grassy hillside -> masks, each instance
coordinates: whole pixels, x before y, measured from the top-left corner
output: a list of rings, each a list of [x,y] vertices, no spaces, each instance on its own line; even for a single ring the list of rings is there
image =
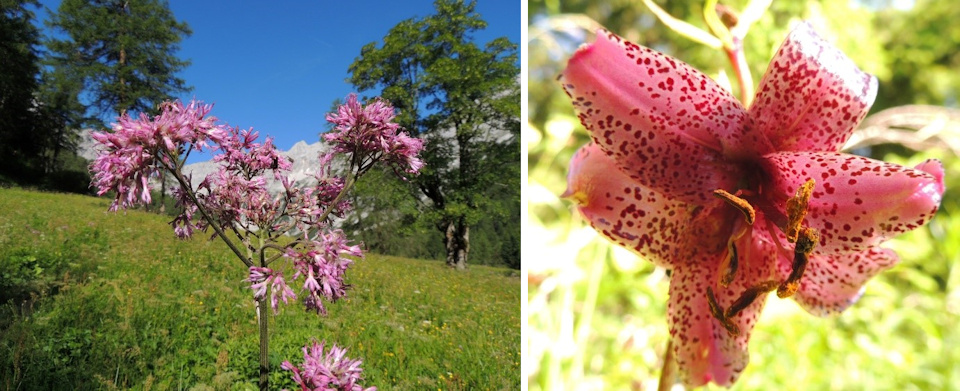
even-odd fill
[[[107,199],[0,188],[0,380],[0,390],[77,389],[254,389],[257,377],[257,329],[252,292],[247,288],[245,268],[221,242],[202,239],[181,242],[174,237],[165,217],[136,211],[109,213]],[[369,254],[348,272],[347,282],[353,285],[346,299],[330,306],[327,318],[306,314],[300,305],[283,306],[281,314],[271,318],[271,388],[294,388],[288,372],[278,369],[284,359],[298,364],[302,358],[300,347],[314,338],[347,347],[349,357],[362,358],[366,385],[384,389],[520,389],[520,281],[507,270],[477,266],[464,273],[449,271],[442,263]]]

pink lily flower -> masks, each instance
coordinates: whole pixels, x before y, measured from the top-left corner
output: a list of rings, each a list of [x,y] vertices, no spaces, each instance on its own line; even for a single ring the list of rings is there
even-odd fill
[[[566,193],[593,227],[614,242],[671,271],[667,317],[681,381],[690,388],[712,382],[724,386],[732,386],[748,363],[748,339],[769,292],[776,290],[779,297],[791,297],[810,313],[823,315],[841,312],[860,297],[865,281],[899,261],[895,253],[877,246],[887,239],[925,224],[936,214],[944,189],[942,164],[933,159],[911,168],[837,152],[873,104],[877,88],[876,78],[861,71],[849,58],[818,36],[808,24],[801,24],[788,35],[763,77],[753,104],[749,110],[709,77],[678,60],[626,41],[608,31],[598,31],[597,41],[578,50],[559,79],[594,142],[580,149],[571,162]]]

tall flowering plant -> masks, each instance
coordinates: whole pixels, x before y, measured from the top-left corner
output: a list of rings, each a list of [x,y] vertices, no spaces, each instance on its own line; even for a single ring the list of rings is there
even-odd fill
[[[173,192],[181,211],[170,223],[179,238],[191,238],[197,231],[208,232],[222,240],[245,266],[257,308],[260,336],[260,389],[267,389],[268,361],[267,307],[277,313],[280,300],[287,304],[297,299],[310,311],[326,315],[325,302],[334,302],[345,295],[348,287],[344,282],[344,274],[353,261],[350,257],[363,257],[360,245],[350,244],[343,232],[331,225],[334,218],[343,216],[351,207],[344,197],[358,178],[377,164],[386,164],[398,173],[416,174],[423,164],[418,155],[423,146],[422,141],[408,136],[393,120],[395,109],[380,99],[363,106],[352,93],[344,106],[325,118],[337,126],[323,137],[333,145],[332,152],[320,154],[314,181],[302,186],[291,181],[287,175],[292,162],[278,153],[270,138],[258,143],[258,132],[228,127],[209,114],[212,106],[194,101],[186,105],[179,101],[162,103],[159,115],[120,116],[110,132],[94,132],[93,137],[99,144],[98,156],[91,165],[93,184],[99,195],[116,192],[111,211],[151,202],[150,180],[165,172],[178,182]],[[294,371],[294,379],[307,390],[306,378],[319,387],[321,382],[306,374],[313,373],[339,373],[321,386],[327,389],[355,390],[360,379],[360,362],[346,359],[341,348],[333,346],[331,352],[337,360],[310,360],[309,370],[298,370],[288,362],[282,367]],[[218,170],[204,178],[195,178],[183,172],[184,163],[192,151],[214,150]],[[345,155],[350,165],[344,177],[332,174],[331,163],[335,155]],[[268,180],[280,181],[283,189],[278,195],[268,192]],[[294,274],[286,278],[280,269],[292,269]],[[293,267],[281,268],[276,262],[284,262]],[[298,292],[294,290],[301,278],[303,282]],[[341,370],[342,363],[348,363],[349,370]],[[317,356],[322,345],[311,350]]]

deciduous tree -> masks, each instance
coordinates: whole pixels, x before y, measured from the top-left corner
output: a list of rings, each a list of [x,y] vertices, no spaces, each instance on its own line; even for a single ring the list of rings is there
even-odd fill
[[[360,55],[349,68],[352,83],[361,90],[382,89],[381,95],[400,109],[399,123],[424,140],[427,146],[423,155],[426,166],[420,176],[410,182],[430,206],[426,216],[443,236],[448,266],[462,269],[466,267],[470,246],[470,228],[486,217],[497,218],[512,209],[491,201],[490,192],[519,194],[519,90],[516,45],[503,36],[480,46],[473,40],[472,33],[486,27],[486,23],[476,11],[476,1],[436,0],[434,15],[406,20],[393,27],[380,45],[375,42],[363,47]]]

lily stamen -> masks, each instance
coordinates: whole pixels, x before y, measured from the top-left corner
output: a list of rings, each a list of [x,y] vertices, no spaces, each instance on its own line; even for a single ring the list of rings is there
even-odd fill
[[[781,284],[777,291],[778,298],[786,298],[792,296],[799,288],[799,282],[809,261],[809,257],[819,240],[819,233],[814,229],[806,226],[799,234],[795,248],[792,270],[786,281]]]
[[[815,183],[814,179],[811,178],[798,188],[794,197],[788,199],[786,205],[788,221],[786,226],[784,232],[789,242],[793,243],[798,240],[798,236],[801,230],[801,225],[806,214],[810,197],[812,193]]]
[[[719,321],[722,326],[733,336],[738,336],[740,333],[739,327],[728,318],[725,315],[723,308],[718,303],[711,287],[707,287],[707,296],[708,302],[712,316]]]
[[[751,205],[744,199],[721,189],[717,189],[713,191],[714,196],[722,199],[732,206],[743,212],[747,224],[752,225],[755,220],[755,211]]]
[[[779,285],[777,281],[770,280],[749,288],[728,308],[724,314],[727,319],[737,315],[756,300],[758,296],[771,291]]]

